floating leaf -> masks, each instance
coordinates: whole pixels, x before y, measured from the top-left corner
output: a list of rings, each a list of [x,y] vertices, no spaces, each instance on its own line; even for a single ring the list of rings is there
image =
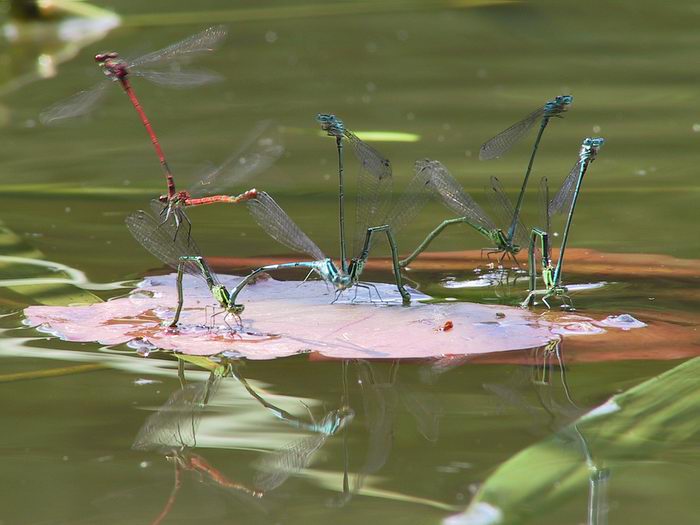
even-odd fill
[[[32,306],[25,310],[26,324],[68,340],[113,345],[135,341],[184,354],[205,356],[218,354],[255,359],[268,359],[312,351],[330,358],[364,359],[433,358],[454,355],[460,356],[509,351],[542,346],[564,334],[577,335],[606,332],[593,319],[577,316],[551,314],[543,316],[520,308],[464,303],[427,304],[423,301],[430,298],[413,291],[414,301],[410,307],[401,306],[401,298],[393,285],[377,283],[370,301],[366,290],[349,290],[333,305],[334,292],[321,281],[306,282],[263,280],[247,287],[238,298],[247,304],[241,324],[231,317],[226,324],[222,312],[215,317],[216,325],[208,327],[207,308],[212,306],[213,298],[201,280],[185,275],[185,306],[179,327],[171,330],[165,326],[172,319],[177,301],[175,274],[147,279],[127,296],[91,306],[59,307]],[[241,278],[221,275],[224,284],[231,289]],[[572,322],[578,328],[571,334]]]

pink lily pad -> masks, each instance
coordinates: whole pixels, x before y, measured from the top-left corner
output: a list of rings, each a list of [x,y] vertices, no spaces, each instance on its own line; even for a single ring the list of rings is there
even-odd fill
[[[207,325],[206,309],[215,303],[202,280],[185,276],[185,306],[178,329],[167,328],[177,302],[175,275],[144,279],[129,295],[102,303],[80,306],[32,306],[25,310],[26,324],[66,340],[114,345],[127,343],[136,348],[159,348],[192,355],[208,355],[224,354],[252,359],[268,359],[308,352],[313,352],[329,358],[362,359],[433,358],[454,355],[461,356],[511,351],[542,346],[555,339],[618,330],[588,317],[546,314],[511,307],[464,303],[425,304],[426,296],[411,290],[414,300],[410,307],[401,306],[399,296],[394,286],[377,282],[370,301],[366,289],[347,292],[333,305],[334,292],[319,281],[309,282],[262,280],[246,288],[238,299],[247,305],[240,324],[230,317],[225,324],[222,313]],[[230,290],[240,278],[232,276],[219,276]]]

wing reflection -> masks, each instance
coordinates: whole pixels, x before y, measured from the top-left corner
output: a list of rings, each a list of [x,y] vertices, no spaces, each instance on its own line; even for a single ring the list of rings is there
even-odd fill
[[[533,423],[540,433],[542,414],[546,414],[548,430],[553,431],[557,437],[557,444],[564,447],[564,454],[580,453],[587,468],[589,491],[587,513],[589,525],[603,525],[607,524],[608,506],[607,499],[610,470],[596,460],[590,445],[584,434],[575,422],[587,411],[574,401],[567,377],[567,369],[564,361],[563,344],[561,340],[555,340],[542,347],[533,349],[530,355],[531,364],[520,368],[523,373],[519,374],[507,384],[483,384],[484,389],[497,396],[507,404],[523,411],[533,418]],[[527,397],[526,390],[534,390],[536,403]]]
[[[184,366],[181,360],[179,369],[181,381],[181,388],[175,391],[156,413],[148,417],[138,433],[132,445],[132,449],[166,453],[166,459],[174,465],[175,469],[173,489],[163,508],[152,524],[159,524],[170,514],[183,483],[183,472],[188,471],[196,474],[199,481],[206,481],[213,485],[236,495],[253,506],[257,512],[266,510],[254,501],[264,496],[262,492],[231,479],[202,456],[191,451],[197,444],[197,431],[203,414],[210,400],[214,395],[222,379],[228,372],[228,365],[211,372],[207,381],[200,383],[188,383],[184,376]]]

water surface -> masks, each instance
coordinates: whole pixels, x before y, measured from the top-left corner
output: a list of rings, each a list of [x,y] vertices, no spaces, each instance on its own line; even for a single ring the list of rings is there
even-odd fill
[[[203,163],[224,161],[260,119],[274,118],[282,128],[287,154],[253,182],[271,193],[327,254],[337,252],[335,153],[332,141],[320,135],[312,118],[318,112],[335,112],[354,130],[419,134],[417,143],[374,142],[393,162],[397,191],[410,180],[415,158],[439,158],[478,200],[490,175],[498,176],[512,195],[519,187],[528,151],[527,140],[502,160],[481,164],[476,154],[482,141],[559,93],[574,94],[573,110],[547,130],[533,175],[559,182],[575,162],[581,138],[600,134],[607,142],[586,178],[572,233],[571,245],[608,252],[661,254],[683,259],[700,259],[696,233],[699,187],[696,171],[700,121],[696,59],[698,7],[691,2],[528,2],[473,6],[471,2],[243,3],[191,2],[118,2],[123,25],[58,66],[57,75],[5,93],[0,101],[0,220],[5,227],[1,255],[53,261],[81,271],[94,284],[126,281],[165,270],[133,241],[123,224],[124,217],[163,191],[164,183],[142,126],[116,86],[94,116],[51,129],[38,125],[38,111],[96,80],[92,56],[97,51],[147,52],[217,22],[229,23],[230,35],[222,50],[202,60],[200,66],[226,74],[225,82],[194,91],[171,91],[140,82],[136,87],[183,188]],[[264,408],[233,377],[223,379],[202,414],[193,452],[206,459],[209,474],[187,469],[166,522],[336,523],[435,523],[465,508],[482,483],[515,454],[554,436],[562,436],[564,462],[578,446],[561,429],[585,411],[681,363],[660,353],[652,360],[626,360],[620,346],[621,360],[576,362],[574,355],[567,370],[570,403],[555,365],[548,385],[535,383],[544,361],[540,353],[506,362],[441,368],[432,363],[314,361],[307,356],[244,364],[242,375],[295,417],[310,421],[306,406],[318,421],[347,398],[356,416],[345,428],[324,440],[308,463],[260,500],[211,473],[215,469],[231,483],[253,487],[261,457],[318,435],[298,428]],[[0,378],[28,374],[3,383],[2,448],[4,497],[0,512],[2,523],[152,523],[163,509],[175,484],[175,469],[163,449],[131,450],[140,428],[180,387],[175,362],[160,354],[144,360],[128,348],[66,343],[22,326],[20,310],[39,301],[32,287],[0,287]],[[616,457],[596,457],[610,472],[607,520],[615,524],[695,523],[699,458],[694,441],[668,437]],[[661,316],[691,329],[698,316],[698,271],[694,277],[630,275],[609,286],[573,297],[583,312]],[[288,253],[260,232],[243,208],[212,207],[192,211],[198,242],[208,255],[231,258]],[[586,523],[590,485],[581,482],[563,497],[542,506],[534,499],[515,523]],[[413,273],[419,287],[431,295],[485,302],[516,302],[523,292],[499,298],[493,288],[446,289],[444,279],[473,279],[473,267],[462,271]],[[2,46],[3,83],[33,70],[38,54],[55,52],[57,44],[36,42]],[[433,204],[399,238],[403,252],[414,246],[445,212]],[[483,241],[466,230],[453,230],[434,243],[434,250],[479,249]],[[0,280],[46,276],[34,265],[0,260]],[[30,380],[36,372],[93,363],[104,367]],[[533,224],[539,218],[535,183],[527,198],[524,219]],[[606,275],[566,273],[569,283],[609,281]],[[186,377],[196,385],[206,380],[208,373],[191,368]],[[127,288],[93,291],[103,299],[126,292]],[[370,278],[388,281],[391,275],[376,270]]]

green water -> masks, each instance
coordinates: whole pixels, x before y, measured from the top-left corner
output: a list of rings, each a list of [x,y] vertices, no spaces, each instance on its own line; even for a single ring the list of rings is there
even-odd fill
[[[661,254],[683,259],[700,259],[697,166],[700,117],[696,56],[700,10],[693,2],[532,2],[473,7],[467,2],[375,2],[306,4],[301,2],[186,2],[117,2],[123,25],[61,65],[55,78],[32,81],[0,98],[0,218],[5,228],[0,253],[45,259],[81,270],[92,283],[122,282],[165,269],[130,238],[123,218],[165,187],[149,143],[130,105],[115,86],[93,116],[50,129],[37,124],[38,112],[98,80],[90,55],[105,48],[146,53],[214,23],[228,23],[231,33],[222,50],[201,60],[201,67],[225,74],[225,82],[195,90],[166,90],[138,81],[138,92],[183,189],[204,162],[225,160],[260,119],[274,118],[281,127],[287,154],[253,182],[271,193],[327,254],[337,252],[335,153],[332,141],[320,135],[312,118],[318,112],[335,112],[354,129],[419,134],[417,143],[374,142],[393,162],[397,189],[409,182],[415,158],[439,158],[478,200],[490,175],[498,176],[512,196],[519,187],[529,148],[527,139],[502,160],[486,163],[477,161],[479,144],[558,93],[574,94],[573,110],[547,128],[532,180],[544,175],[557,184],[574,164],[582,137],[602,135],[607,141],[585,180],[570,245],[608,252]],[[466,364],[441,371],[431,363],[348,363],[346,376],[354,421],[320,446],[310,463],[260,500],[230,485],[253,486],[260,459],[311,435],[279,419],[251,398],[235,379],[224,378],[204,411],[194,450],[227,479],[187,469],[165,523],[376,523],[435,523],[466,508],[478,487],[515,454],[554,435],[584,411],[679,364],[660,351],[647,360],[626,360],[621,347],[620,360],[572,362],[566,368],[574,409],[555,370],[550,385],[533,385],[536,364]],[[130,447],[143,423],[180,388],[175,362],[160,354],[145,360],[128,348],[64,342],[21,326],[21,309],[37,302],[30,287],[1,287],[0,377],[96,362],[106,368],[77,374],[2,382],[0,523],[152,523],[162,511],[175,484],[175,469],[162,450],[136,451]],[[695,440],[666,438],[632,447],[622,456],[595,458],[610,469],[607,520],[615,524],[697,523],[700,460]],[[694,276],[654,278],[632,272],[604,289],[574,296],[583,313],[662,315],[688,330],[697,330],[699,268]],[[342,403],[342,363],[301,357],[246,364],[241,373],[293,415],[309,420],[305,403],[317,419]],[[243,209],[213,208],[192,210],[198,242],[207,255],[239,257],[288,253],[261,233]],[[515,523],[574,524],[587,523],[589,485],[583,482],[546,506],[533,497]],[[39,53],[56,53],[55,38],[0,47],[3,84],[32,73]],[[426,293],[487,302],[495,298],[494,290],[446,290],[443,279],[472,279],[472,267],[460,271],[411,273]],[[446,212],[432,204],[400,237],[400,247],[413,247]],[[435,241],[434,250],[479,249],[483,240],[457,229]],[[35,266],[1,260],[0,279],[31,279],[41,273]],[[536,181],[526,199],[525,221],[538,222]],[[608,275],[566,273],[571,282],[611,281]],[[186,375],[191,382],[205,381],[207,374],[194,368]],[[94,291],[104,299],[128,291]],[[372,272],[371,279],[389,281],[389,273]],[[343,472],[347,462],[349,481],[344,495]]]

